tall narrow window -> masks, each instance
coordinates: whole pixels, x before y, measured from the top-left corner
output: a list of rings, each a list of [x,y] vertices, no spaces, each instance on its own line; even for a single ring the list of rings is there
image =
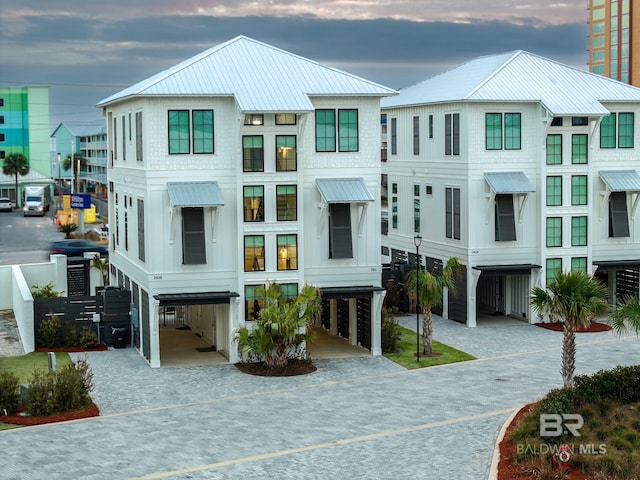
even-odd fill
[[[391,154],[396,156],[397,152],[397,118],[391,118]]]
[[[339,152],[354,152],[358,151],[359,147],[358,122],[358,110],[354,109],[343,109],[338,110],[339,126]]]
[[[398,226],[398,187],[396,183],[392,183],[392,228],[397,230]]]
[[[428,137],[429,139],[433,139],[433,116],[431,113],[428,118]]]
[[[513,194],[497,194],[495,197],[495,241],[516,241],[515,220],[513,198]]]
[[[264,236],[260,235],[248,235],[244,237],[244,269],[246,272],[253,271],[265,271],[265,259]]]
[[[420,210],[420,185],[414,185],[414,232],[419,234],[420,230],[420,215],[421,217]]]
[[[585,134],[572,134],[572,164],[588,164],[588,136]]]
[[[277,235],[277,258],[278,270],[297,270],[297,235],[293,234],[286,235]]]
[[[124,216],[124,243],[125,251],[128,251],[128,231],[129,233],[128,224],[128,213],[125,209]]]
[[[419,136],[420,128],[420,121],[419,123],[420,117],[415,115],[413,118],[413,155],[419,155],[420,151],[420,134]]]
[[[264,207],[263,203],[264,199],[264,186],[244,186],[243,191],[244,193],[243,198],[244,220],[246,222],[264,222]]]
[[[206,251],[204,225],[204,218],[203,207],[192,208],[182,207],[182,246],[183,264],[187,265],[192,264],[202,264],[206,263]]]
[[[618,130],[618,148],[634,148],[634,113],[630,113],[619,113],[618,116],[619,123]]]
[[[118,139],[117,141],[117,119],[114,115],[113,122],[113,154],[115,159],[119,158],[118,157],[117,150]]]
[[[136,124],[136,161],[143,161],[143,147],[142,116],[142,112],[136,112],[135,118]]]
[[[353,258],[352,234],[351,227],[351,204],[334,203],[329,205],[329,258],[340,259]]]
[[[587,246],[587,216],[580,216],[578,217],[571,217],[571,246]]]
[[[546,260],[546,284],[547,286],[554,281],[556,275],[561,271],[562,267],[562,258],[550,258]]]
[[[243,138],[243,170],[246,172],[260,172],[264,171],[264,158],[263,137],[260,135],[245,135]]]
[[[519,150],[521,147],[521,113],[505,113],[504,117],[505,123],[505,130],[504,134],[505,140],[505,149],[510,150]]]
[[[562,165],[562,134],[551,134],[547,135],[546,142],[546,161],[547,165]]]
[[[195,110],[192,112],[193,130],[193,153],[198,154],[210,154],[214,153],[214,115],[213,110]]]
[[[296,171],[297,167],[296,156],[296,135],[276,135],[276,171]]]
[[[546,182],[546,206],[562,206],[562,176],[548,176]]]
[[[572,205],[587,205],[587,175],[572,175]]]
[[[170,110],[168,113],[169,137],[169,154],[189,154],[189,112],[186,110]]]
[[[297,221],[297,185],[278,185],[276,187],[277,221]]]
[[[126,134],[125,136],[126,128],[126,116],[123,115],[122,120],[122,152],[123,150],[122,157],[123,161],[126,161]]]
[[[498,150],[502,149],[502,115],[499,113],[485,113],[485,142],[487,150]]]
[[[460,240],[460,188],[445,187],[445,234],[447,238]]]
[[[562,247],[562,217],[548,217],[546,220],[546,247]]]
[[[622,191],[623,192],[611,192],[609,199],[609,237],[630,237],[627,205],[626,192]]]
[[[138,258],[144,263],[146,258],[145,243],[144,213],[144,199],[137,199],[137,222],[138,244]]]
[[[316,152],[335,152],[336,148],[336,127],[335,110],[316,110],[315,114],[316,122]]]
[[[607,148],[616,148],[616,113],[611,114],[603,117],[601,121],[600,128],[600,148],[604,149]]]
[[[445,155],[452,155],[456,156],[460,154],[460,114],[455,113],[453,114],[445,114]]]

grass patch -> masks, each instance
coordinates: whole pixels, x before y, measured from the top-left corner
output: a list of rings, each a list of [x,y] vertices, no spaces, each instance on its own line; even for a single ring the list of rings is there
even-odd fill
[[[27,383],[32,376],[33,372],[38,369],[48,371],[48,352],[33,352],[25,355],[14,357],[4,357],[0,358],[0,371],[9,371],[16,375],[19,379],[20,383]],[[62,352],[56,352],[56,370],[62,369],[65,365],[73,363],[68,353]]]
[[[401,337],[398,343],[399,351],[394,353],[384,353],[385,357],[408,369],[413,369],[466,361],[476,359],[471,355],[434,340],[433,343],[433,351],[441,354],[440,356],[430,357],[420,357],[418,362],[415,355],[416,349],[416,333],[404,327],[398,327],[401,331]],[[422,352],[422,339],[420,336],[420,347]]]

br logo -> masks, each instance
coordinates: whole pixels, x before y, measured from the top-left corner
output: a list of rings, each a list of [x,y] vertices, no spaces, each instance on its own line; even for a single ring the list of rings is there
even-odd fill
[[[584,422],[582,415],[578,414],[540,414],[540,437],[557,437],[569,433],[576,437],[580,437],[579,429],[583,426]]]

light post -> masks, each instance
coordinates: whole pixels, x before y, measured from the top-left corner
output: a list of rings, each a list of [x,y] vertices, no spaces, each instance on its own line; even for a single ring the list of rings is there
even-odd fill
[[[58,209],[61,210],[62,208],[62,191],[60,167],[61,157],[61,155],[58,151],[57,156],[58,178],[57,187],[58,185]]]
[[[415,310],[416,308],[416,358],[419,363],[420,353],[419,316],[419,265],[420,263],[419,250],[422,240],[421,234],[416,234],[414,238],[414,244],[416,247],[416,301]]]

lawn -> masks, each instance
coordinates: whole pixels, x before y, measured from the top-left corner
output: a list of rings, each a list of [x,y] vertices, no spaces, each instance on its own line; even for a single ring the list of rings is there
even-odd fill
[[[389,359],[408,369],[413,369],[466,361],[476,359],[473,356],[434,340],[433,343],[433,351],[442,355],[430,357],[420,357],[418,361],[416,359],[416,333],[403,327],[398,327],[401,331],[401,336],[398,344],[399,352],[395,353],[385,353],[384,356]],[[422,352],[422,337],[420,337],[420,349]]]

